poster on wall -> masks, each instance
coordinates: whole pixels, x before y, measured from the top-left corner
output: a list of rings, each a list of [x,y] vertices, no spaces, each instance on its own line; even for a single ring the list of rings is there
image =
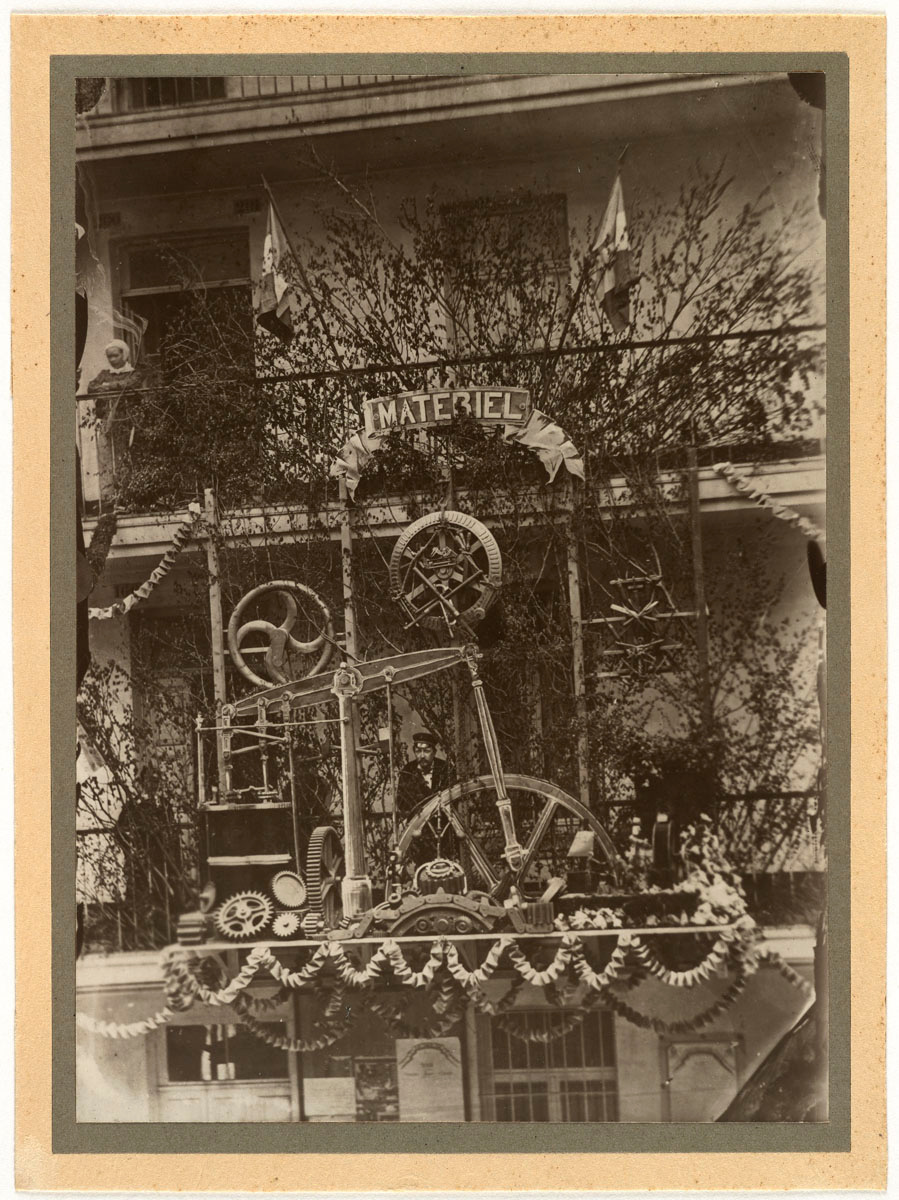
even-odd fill
[[[461,1046],[458,1036],[428,1039],[398,1039],[396,1043],[397,1072],[400,1114],[401,1121],[461,1122],[465,1120]]]
[[[356,1106],[356,1119],[360,1121],[394,1121],[399,1119],[399,1111],[397,1091],[397,1067],[394,1059],[380,1058],[355,1058],[354,1063]]]

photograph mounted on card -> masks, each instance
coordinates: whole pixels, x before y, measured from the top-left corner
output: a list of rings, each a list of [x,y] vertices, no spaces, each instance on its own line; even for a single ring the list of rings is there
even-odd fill
[[[227,57],[110,44],[104,60],[56,53],[52,61],[52,411],[53,647],[53,1141],[47,1185],[84,1157],[149,1156],[190,1164],[234,1156],[240,1187],[351,1186],[353,1156],[386,1186],[483,1185],[484,1172],[515,1187],[584,1186],[606,1154],[651,1186],[654,1154],[671,1160],[655,1184],[739,1185],[729,1154],[751,1155],[766,1187],[801,1158],[803,1187],[864,1145],[848,1068],[850,969],[848,504],[828,502],[826,484],[854,467],[848,432],[849,77],[839,24],[805,24],[815,52],[782,53],[759,24],[760,45],[684,59],[675,53],[554,54],[375,51],[268,56],[278,18],[251,18],[261,49]]]

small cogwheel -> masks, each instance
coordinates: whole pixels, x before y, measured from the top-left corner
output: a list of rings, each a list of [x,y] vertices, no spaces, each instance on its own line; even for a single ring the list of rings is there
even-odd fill
[[[279,937],[286,938],[291,936],[296,933],[300,925],[300,916],[295,912],[281,912],[275,918],[272,928],[275,935]]]
[[[218,930],[225,936],[236,939],[255,936],[269,923],[273,912],[273,905],[265,895],[257,892],[247,891],[235,895],[226,900],[215,913],[213,919]]]

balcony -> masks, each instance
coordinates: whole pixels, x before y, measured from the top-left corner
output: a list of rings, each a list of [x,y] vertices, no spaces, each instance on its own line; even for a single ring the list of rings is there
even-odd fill
[[[341,92],[363,88],[377,88],[399,83],[408,83],[424,79],[441,79],[446,77],[436,76],[381,74],[332,75],[246,76],[208,77],[193,76],[124,78],[111,81],[111,86],[96,109],[97,116],[120,114],[154,113],[205,105],[283,96],[300,96],[312,93]]]
[[[785,77],[750,75],[593,75],[572,73],[537,75],[336,74],[328,75],[127,78],[114,80],[97,107],[80,121],[75,137],[79,161],[98,164],[110,159],[117,171],[97,176],[99,192],[117,196],[177,191],[197,169],[197,151],[203,150],[204,171],[235,186],[258,181],[260,168],[272,181],[284,177],[286,154],[292,179],[298,176],[300,146],[308,138],[324,138],[329,159],[345,171],[375,157],[386,166],[420,166],[424,157],[437,165],[472,154],[473,120],[477,120],[477,152],[490,158],[523,154],[536,160],[559,153],[560,144],[596,148],[601,105],[602,142],[614,129],[615,142],[670,135],[671,102],[677,97],[683,100],[678,130],[702,134],[743,121],[774,124],[791,113],[796,97]],[[252,156],[234,156],[232,146],[256,142]],[[130,158],[129,177],[122,179],[122,157]]]

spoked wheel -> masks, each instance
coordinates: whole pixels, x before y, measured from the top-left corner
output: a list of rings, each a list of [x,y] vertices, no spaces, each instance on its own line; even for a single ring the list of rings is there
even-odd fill
[[[514,883],[527,897],[539,896],[550,877],[566,874],[568,854],[576,833],[586,830],[593,833],[593,864],[614,884],[618,884],[620,861],[611,839],[597,818],[579,801],[552,783],[525,775],[507,774],[505,779],[512,806],[517,835],[524,852],[521,870],[514,873],[502,857],[504,841],[496,804],[496,792],[492,776],[486,775],[455,785],[428,799],[416,810],[402,830],[396,847],[401,861],[415,861],[418,846],[442,841],[450,829],[458,842],[470,882],[485,888],[493,897],[503,897]]]
[[[339,836],[334,828],[329,826],[320,826],[315,828],[309,840],[306,859],[306,880],[309,905],[312,911],[321,916],[327,928],[337,928],[343,915],[341,885],[344,869],[344,858],[342,846]]]

